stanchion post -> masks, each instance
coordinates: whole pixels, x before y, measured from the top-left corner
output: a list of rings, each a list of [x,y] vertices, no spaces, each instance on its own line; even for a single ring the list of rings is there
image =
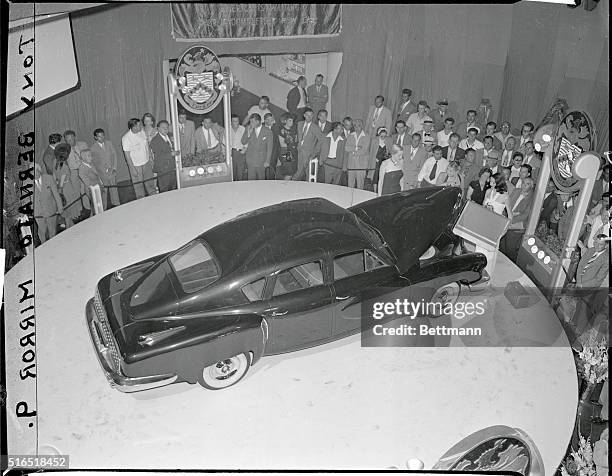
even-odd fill
[[[174,74],[169,73],[167,77],[167,86],[169,97],[171,121],[173,136],[173,146],[174,150],[179,152],[175,157],[175,165],[176,173],[177,189],[181,189],[180,174],[182,163],[180,141],[180,136],[178,120],[177,100],[176,98],[178,86]]]

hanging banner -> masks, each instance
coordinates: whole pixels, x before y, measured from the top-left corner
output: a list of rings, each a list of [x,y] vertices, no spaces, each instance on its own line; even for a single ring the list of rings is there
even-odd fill
[[[341,4],[234,4],[196,3],[171,3],[171,9],[173,38],[178,41],[216,40],[273,39],[291,37],[310,37],[338,35],[341,30]]]

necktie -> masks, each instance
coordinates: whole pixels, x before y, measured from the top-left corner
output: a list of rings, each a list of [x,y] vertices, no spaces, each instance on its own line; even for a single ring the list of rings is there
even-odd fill
[[[436,176],[438,162],[437,160],[434,162],[434,166],[433,166],[431,171],[429,177],[430,180],[434,180]]]
[[[306,134],[308,127],[308,123],[306,122],[305,121],[302,133],[303,139]]]
[[[207,144],[210,149],[211,142],[210,137],[210,131],[207,129],[205,129],[206,132]]]
[[[448,161],[451,162],[454,160],[455,150],[456,149],[451,149],[449,153]]]
[[[373,123],[375,123],[376,122],[378,118],[380,113],[380,109],[377,108],[374,116]]]
[[[104,143],[100,143],[101,148],[102,148],[104,151],[105,147]]]
[[[398,136],[396,144],[401,145],[401,136]]]
[[[320,93],[320,86],[317,86],[317,92]]]

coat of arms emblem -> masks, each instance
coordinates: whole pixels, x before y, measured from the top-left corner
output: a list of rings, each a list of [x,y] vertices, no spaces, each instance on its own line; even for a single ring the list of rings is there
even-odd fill
[[[209,48],[202,46],[193,46],[186,50],[177,61],[175,65],[175,75],[178,82],[178,101],[188,110],[197,114],[204,114],[215,108],[222,98],[218,87],[222,80],[216,77],[221,71],[221,66],[218,58]]]

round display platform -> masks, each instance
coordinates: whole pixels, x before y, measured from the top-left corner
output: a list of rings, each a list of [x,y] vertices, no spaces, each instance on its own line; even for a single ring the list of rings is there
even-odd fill
[[[26,334],[19,326],[19,311],[24,309],[18,284],[32,278],[32,256],[23,260],[6,275],[6,333],[8,410],[24,400],[37,411],[37,421],[8,413],[8,453],[31,454],[30,442],[47,455],[50,449],[70,456],[70,468],[217,469],[379,469],[404,466],[407,459],[418,458],[430,469],[448,449],[473,432],[498,424],[520,429],[529,434],[542,455],[546,474],[553,474],[566,451],[574,424],[578,390],[574,360],[556,316],[540,295],[536,318],[546,327],[541,337],[529,330],[530,345],[559,327],[554,342],[532,347],[488,346],[433,348],[362,348],[359,335],[299,352],[262,358],[239,384],[221,391],[207,391],[199,386],[183,383],[127,395],[110,387],[100,367],[85,325],[85,307],[100,277],[132,263],[177,248],[205,230],[246,211],[292,199],[322,196],[344,207],[375,197],[368,192],[335,186],[303,182],[261,181],[214,184],[169,192],[125,204],[72,227],[35,250],[36,350],[37,390],[32,392],[33,379],[20,380],[19,371],[25,367],[20,338]],[[501,323],[488,320],[492,332],[500,336],[529,325],[531,309],[516,311],[498,290],[492,294]],[[492,283],[502,289],[508,281],[527,279],[516,266],[500,254]]]

